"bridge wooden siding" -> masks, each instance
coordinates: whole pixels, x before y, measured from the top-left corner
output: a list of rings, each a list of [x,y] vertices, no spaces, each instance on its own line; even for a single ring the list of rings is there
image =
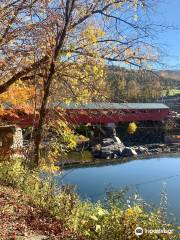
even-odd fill
[[[113,103],[105,105],[106,104],[96,104],[86,105],[71,105],[65,108],[65,119],[69,122],[75,124],[87,124],[85,123],[97,124],[118,123],[122,122],[143,121],[162,121],[168,118],[170,110],[166,105],[162,104],[143,104],[139,103],[117,104],[113,104]]]
[[[88,104],[80,105],[72,104],[68,105],[62,104],[56,104],[49,108],[49,116],[52,118],[59,118],[59,114],[55,113],[62,113],[63,119],[66,119],[69,123],[74,124],[85,124],[89,123],[94,124],[121,123],[120,122],[145,121],[161,121],[165,120],[169,117],[170,109],[165,104],[157,103],[97,103],[92,103]],[[38,121],[38,113],[34,118],[34,114],[24,112],[23,115],[21,110],[19,113],[18,109],[14,109],[14,114],[10,113],[3,116],[2,120],[10,124],[14,124],[24,128],[34,125],[37,125]]]

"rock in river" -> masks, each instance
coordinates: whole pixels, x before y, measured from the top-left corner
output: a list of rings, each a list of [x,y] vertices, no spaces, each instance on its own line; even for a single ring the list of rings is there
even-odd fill
[[[126,156],[130,157],[131,156],[136,156],[137,154],[135,150],[131,148],[125,146],[117,136],[116,136],[112,138],[107,138],[103,139],[101,144],[96,145],[92,152],[95,157],[110,159],[111,158],[117,158],[123,156],[123,157]]]

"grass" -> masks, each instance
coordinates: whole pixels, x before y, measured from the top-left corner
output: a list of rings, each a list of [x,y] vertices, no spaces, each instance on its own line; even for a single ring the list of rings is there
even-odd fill
[[[180,89],[170,89],[168,93],[168,96],[173,96],[177,94],[180,94]],[[162,95],[163,96],[167,96],[167,90],[163,90]]]

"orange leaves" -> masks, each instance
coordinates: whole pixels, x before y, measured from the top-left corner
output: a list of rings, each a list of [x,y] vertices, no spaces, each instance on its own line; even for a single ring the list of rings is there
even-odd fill
[[[0,68],[2,68],[6,65],[5,61],[0,59]]]
[[[27,86],[20,81],[18,81],[18,83],[14,85],[6,92],[0,95],[0,106],[1,104],[0,111],[0,115],[3,115],[4,111],[4,110],[6,107],[6,105],[11,106],[21,106],[21,108],[27,109],[25,108],[32,104],[33,93],[34,91],[32,90],[34,90],[32,86]]]

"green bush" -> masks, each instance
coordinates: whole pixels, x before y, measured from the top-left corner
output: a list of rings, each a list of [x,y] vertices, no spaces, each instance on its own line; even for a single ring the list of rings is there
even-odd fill
[[[0,162],[0,182],[4,183],[2,184],[7,184],[12,186],[15,187],[15,186],[19,187],[23,181],[24,177],[26,173],[26,172],[22,165],[22,161],[20,159],[12,160],[7,160],[7,159],[5,160]]]

